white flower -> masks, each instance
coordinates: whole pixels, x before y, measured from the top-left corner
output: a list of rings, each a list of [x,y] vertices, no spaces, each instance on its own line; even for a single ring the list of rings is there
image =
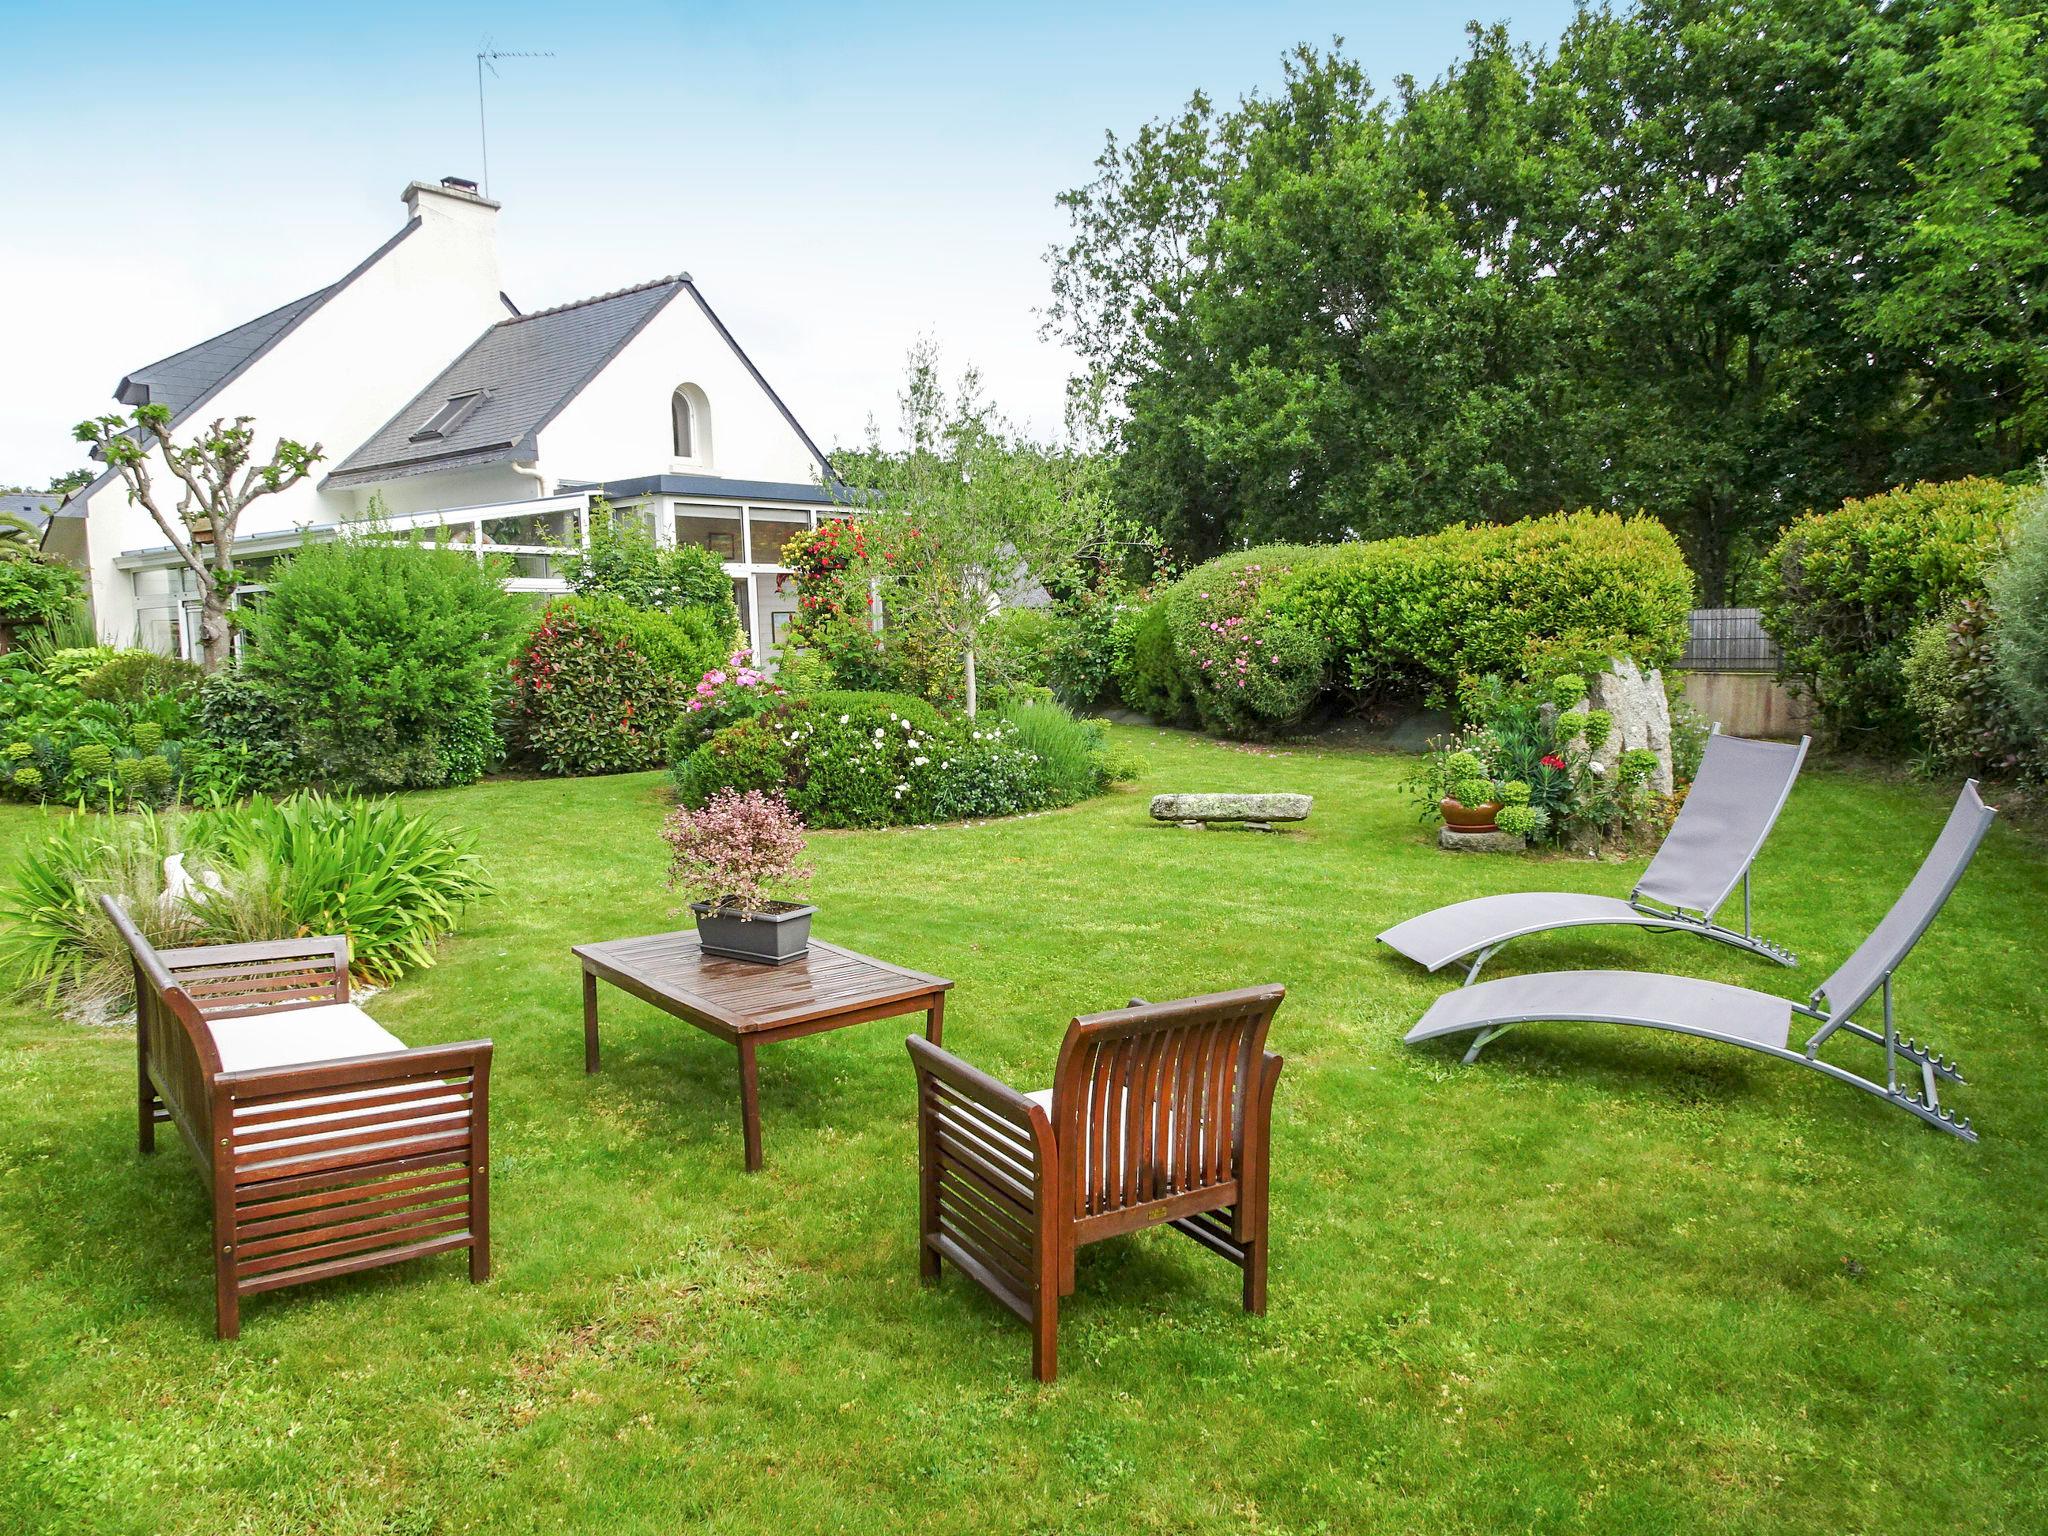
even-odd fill
[[[921,767],[927,765],[930,761],[928,757],[920,755],[912,760],[912,766],[917,767]]]
[[[842,714],[839,718],[839,723],[843,725],[850,723],[850,716],[846,714]]]

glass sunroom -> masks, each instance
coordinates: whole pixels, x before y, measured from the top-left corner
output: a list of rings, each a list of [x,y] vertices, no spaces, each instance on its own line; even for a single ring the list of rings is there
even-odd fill
[[[657,476],[630,482],[568,487],[539,498],[384,516],[374,526],[398,532],[431,530],[450,547],[512,560],[508,589],[543,594],[568,591],[559,561],[564,548],[588,546],[591,502],[602,494],[618,515],[642,517],[658,545],[694,544],[717,553],[732,584],[740,625],[760,664],[774,666],[798,606],[795,579],[781,557],[788,538],[849,510],[815,485],[715,480],[711,477]],[[140,642],[177,655],[196,656],[199,649],[199,603],[193,578],[168,547],[126,553],[115,562],[134,582]],[[237,565],[257,579],[238,594],[238,602],[254,605],[263,598],[262,573],[303,541],[371,527],[367,521],[238,536]]]

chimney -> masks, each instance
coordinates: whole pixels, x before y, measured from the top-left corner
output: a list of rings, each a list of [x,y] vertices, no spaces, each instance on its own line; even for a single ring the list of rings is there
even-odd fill
[[[402,194],[409,218],[420,226],[407,245],[414,261],[427,260],[430,270],[461,274],[460,287],[486,294],[496,304],[502,287],[496,241],[496,223],[500,205],[479,195],[473,182],[451,176],[437,183],[413,181]]]
[[[487,229],[493,226],[500,204],[480,196],[475,182],[450,175],[437,184],[415,181],[409,184],[402,195],[410,218],[420,219],[424,224],[451,223]]]

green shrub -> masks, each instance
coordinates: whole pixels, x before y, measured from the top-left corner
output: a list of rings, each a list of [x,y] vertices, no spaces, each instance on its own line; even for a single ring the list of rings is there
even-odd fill
[[[634,609],[615,598],[560,598],[546,606],[513,664],[515,718],[522,746],[549,772],[567,774],[613,773],[659,766],[698,681],[728,655],[734,635],[701,606],[672,614]]]
[[[194,730],[190,701],[175,693],[89,700],[79,684],[92,669],[60,666],[55,672],[39,668],[30,657],[0,656],[0,737],[9,767],[0,784],[8,795],[30,800],[59,800],[103,808],[166,804],[202,764],[204,754],[188,741]],[[161,758],[161,762],[142,767],[143,758]]]
[[[1334,684],[1363,699],[1418,699],[1437,706],[1450,702],[1462,680],[1491,673],[1537,679],[1600,667],[1609,656],[1627,656],[1648,667],[1673,662],[1684,643],[1694,584],[1679,548],[1665,527],[1650,518],[1582,510],[1501,525],[1456,525],[1433,534],[1335,546],[1299,560],[1298,574],[1274,589],[1260,606],[1303,623],[1321,637]]]
[[[1994,479],[1972,478],[1943,483],[1924,483],[1849,502],[1834,511],[1806,515],[1789,524],[1774,546],[1764,573],[1763,620],[1782,652],[1784,673],[1812,696],[1820,725],[1834,740],[1879,750],[1905,750],[1915,739],[1914,715],[1907,704],[1904,665],[1913,632],[1964,599],[1983,597],[1986,569],[1999,556],[2023,490]]]
[[[1328,687],[1361,699],[1449,703],[1464,680],[1491,673],[1540,679],[1598,666],[1615,654],[1660,667],[1674,659],[1683,643],[1694,588],[1676,541],[1653,519],[1583,511],[1504,525],[1454,526],[1434,534],[1321,547],[1276,546],[1225,557],[1191,570],[1139,615],[1120,625],[1116,675],[1127,704],[1162,719],[1190,719],[1231,734],[1254,735],[1285,728],[1305,717]]]
[[[1046,804],[1072,804],[1100,793],[1107,783],[1104,733],[1096,722],[1078,720],[1056,703],[1022,705],[1008,710],[1004,717],[1015,733],[1010,738],[1014,745],[1038,758],[1036,772]]]
[[[15,990],[77,1009],[105,1006],[132,994],[130,960],[95,899],[104,892],[117,896],[152,943],[172,945],[346,933],[350,940],[353,972],[368,983],[387,984],[409,968],[433,963],[433,945],[454,927],[464,906],[489,892],[469,835],[430,815],[410,814],[391,801],[332,800],[306,794],[279,803],[260,798],[223,810],[116,818],[73,815],[21,854],[0,897],[0,971]],[[174,851],[186,854],[188,875],[216,871],[226,894],[165,900],[164,859]]]
[[[1177,662],[1165,599],[1161,597],[1119,616],[1113,629],[1111,672],[1121,697],[1129,708],[1165,723],[1179,723],[1192,719],[1194,703]]]
[[[1112,775],[1099,723],[1076,721],[1051,702],[1017,706],[1014,720],[984,715],[976,721],[943,717],[926,702],[906,695],[829,691],[779,702],[774,708],[726,727],[673,766],[672,778],[678,801],[694,809],[720,790],[778,790],[811,826],[868,827],[1009,815],[1060,805],[1097,793]]]
[[[1023,683],[1043,687],[1069,709],[1091,708],[1111,691],[1112,633],[1125,605],[1119,590],[1084,588],[1048,607],[1004,609],[983,632],[985,652],[981,662],[983,676],[993,683]]]
[[[77,680],[83,698],[136,705],[156,695],[171,695],[184,699],[197,691],[207,675],[199,665],[183,659],[143,650],[121,651]]]
[[[48,625],[65,615],[83,589],[81,574],[66,563],[19,548],[0,551],[0,622],[11,626]]]
[[[493,761],[497,702],[526,605],[503,590],[496,571],[461,551],[381,538],[311,542],[278,565],[267,600],[243,619],[253,642],[243,665],[250,679],[270,690],[291,720],[294,749],[312,775],[331,784],[376,788],[431,787],[475,781]]]
[[[711,626],[722,633],[736,633],[738,621],[731,580],[717,554],[696,545],[659,546],[643,514],[618,514],[603,497],[596,497],[589,511],[589,549],[571,548],[559,556],[566,580],[578,596],[614,598],[630,607],[648,611],[673,612],[702,607]]]
[[[1995,666],[2004,701],[2017,723],[2013,734],[2031,740],[2038,754],[2048,743],[2048,489],[2034,492],[2020,520],[2009,553],[1990,576],[1989,591],[1998,619]]]
[[[1910,637],[1902,669],[1906,705],[1915,723],[1923,768],[1939,772],[1954,770],[2000,777],[2016,775],[2030,766],[2032,738],[2011,705],[1999,670],[1997,623],[1989,600],[1965,598],[1945,615],[1919,626]]]
[[[238,668],[208,676],[199,691],[196,704],[197,738],[215,754],[210,768],[213,778],[229,795],[283,789],[295,784],[298,760],[292,746],[294,732],[290,715],[276,695]]]

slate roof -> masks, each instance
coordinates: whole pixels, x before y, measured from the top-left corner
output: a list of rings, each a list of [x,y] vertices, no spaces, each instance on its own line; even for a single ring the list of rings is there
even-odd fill
[[[212,338],[134,370],[121,379],[113,394],[124,405],[160,404],[169,407],[175,419],[213,394],[221,385],[336,290],[332,284]]]
[[[535,437],[658,312],[689,285],[688,275],[681,274],[554,308],[506,318],[490,327],[386,424],[342,460],[322,482],[323,488],[341,488],[410,475],[472,466],[533,454]],[[449,400],[479,390],[486,398],[445,436],[416,442],[413,435]]]
[[[65,498],[50,492],[0,494],[0,513],[21,518],[39,529],[45,525],[49,516]]]

